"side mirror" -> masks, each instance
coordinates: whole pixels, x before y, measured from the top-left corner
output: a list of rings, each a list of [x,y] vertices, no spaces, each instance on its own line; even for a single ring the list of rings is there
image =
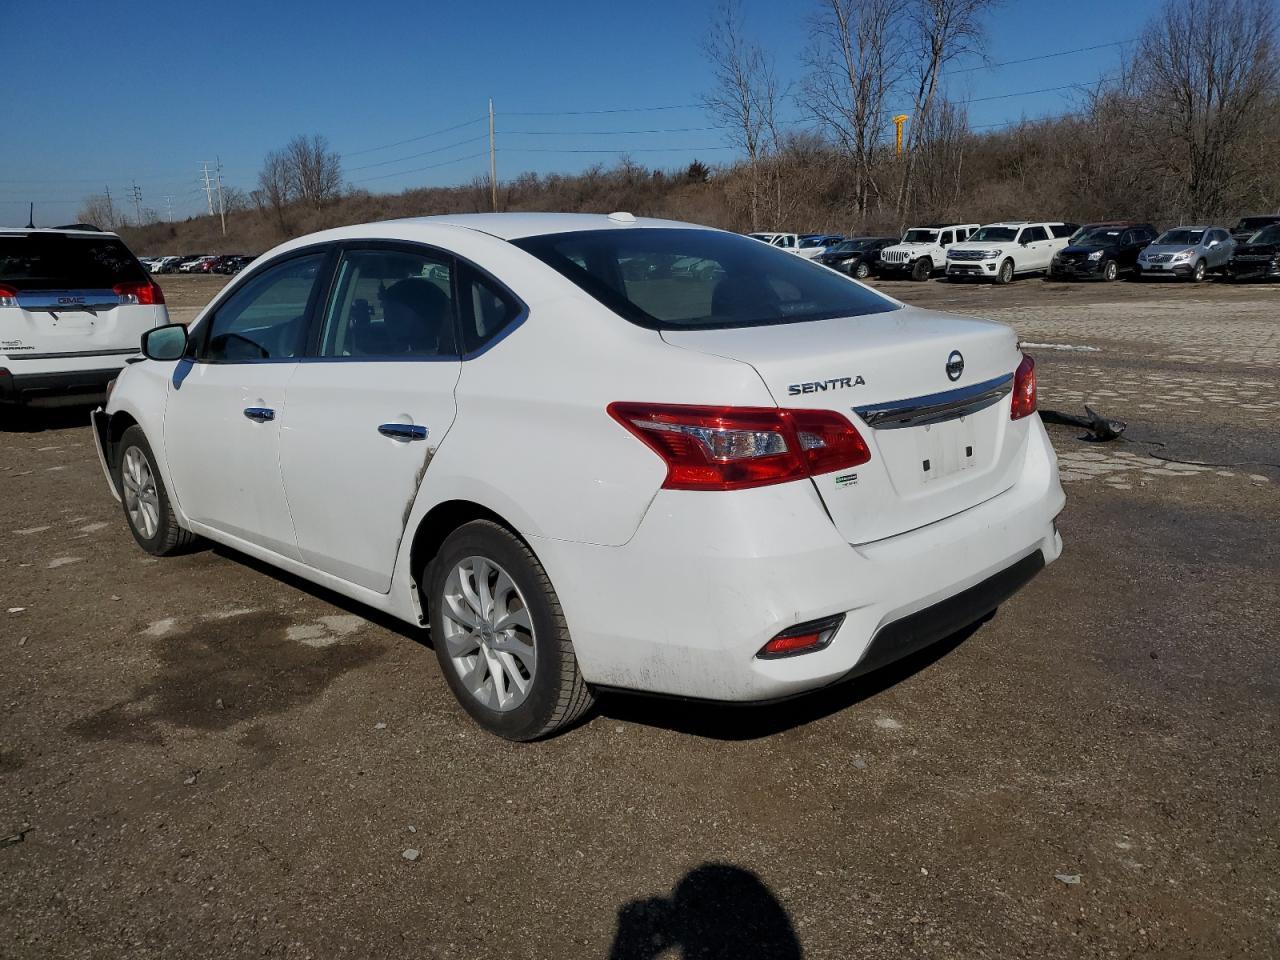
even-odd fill
[[[174,323],[148,330],[141,336],[141,351],[146,358],[159,361],[172,361],[180,359],[185,353],[188,341],[187,330],[184,325]]]

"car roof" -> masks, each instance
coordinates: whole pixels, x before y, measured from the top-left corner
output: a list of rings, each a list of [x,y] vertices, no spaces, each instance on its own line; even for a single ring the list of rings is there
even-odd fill
[[[9,236],[18,235],[36,235],[67,234],[81,236],[104,237],[118,237],[116,233],[94,229],[52,228],[0,227],[0,234]]]
[[[1204,231],[1217,229],[1220,230],[1225,230],[1228,228],[1217,226],[1200,224],[1184,225],[1180,225],[1168,227],[1164,232],[1168,232],[1174,230],[1197,230]]]
[[[609,214],[555,213],[495,213],[461,214],[408,218],[383,222],[411,225],[435,226],[439,225],[463,227],[492,235],[501,239],[511,240],[540,235],[593,230],[671,228],[694,229],[713,229],[690,223],[652,218],[634,217],[629,213]],[[365,224],[350,228],[354,230],[367,230],[376,224]]]

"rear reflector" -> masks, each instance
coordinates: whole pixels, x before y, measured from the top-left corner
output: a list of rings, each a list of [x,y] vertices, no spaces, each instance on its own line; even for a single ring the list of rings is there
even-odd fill
[[[164,304],[165,302],[162,290],[154,281],[132,281],[116,284],[113,288],[113,292],[120,296],[121,304],[134,305],[149,305]]]
[[[669,469],[663,488],[683,490],[736,490],[786,482],[863,464],[871,460],[868,446],[849,420],[833,411],[746,407],[681,405],[616,402],[608,406],[609,414],[661,457]]]
[[[1030,356],[1025,354],[1015,373],[1011,405],[1011,420],[1021,419],[1037,411],[1038,403],[1034,359]]]
[[[771,640],[757,653],[757,657],[763,659],[778,659],[817,651],[827,647],[844,621],[844,613],[835,616],[798,625],[779,634]]]

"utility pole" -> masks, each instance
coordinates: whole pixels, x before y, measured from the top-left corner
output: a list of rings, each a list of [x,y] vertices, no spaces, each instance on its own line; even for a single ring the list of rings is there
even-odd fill
[[[114,230],[117,225],[116,223],[114,209],[110,193],[109,184],[104,189],[105,196],[109,221],[109,229]]]
[[[222,235],[226,237],[226,228],[225,207],[222,183],[220,157],[216,157],[216,164],[217,186],[219,212],[221,219]]]
[[[167,207],[167,221],[171,223],[173,219],[172,214],[172,195],[165,195],[164,197]]]
[[[212,182],[209,176],[209,161],[201,161],[203,169],[203,180],[208,202],[208,212],[211,216],[214,212],[212,197]]]
[[[494,116],[493,101],[490,97],[488,104],[489,134],[490,173],[491,189],[491,202],[492,210],[496,212],[497,208],[496,167],[496,158],[494,132]]]
[[[136,181],[132,181],[132,197],[135,204],[136,225],[141,226],[142,222],[141,205],[142,196],[140,187],[137,185]]]

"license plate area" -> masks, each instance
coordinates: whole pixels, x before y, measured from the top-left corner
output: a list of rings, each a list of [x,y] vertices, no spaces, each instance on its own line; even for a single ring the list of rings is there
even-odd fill
[[[953,476],[976,465],[980,454],[973,416],[960,418],[942,423],[925,425],[915,428],[916,456],[920,481],[927,485],[944,478]]]

